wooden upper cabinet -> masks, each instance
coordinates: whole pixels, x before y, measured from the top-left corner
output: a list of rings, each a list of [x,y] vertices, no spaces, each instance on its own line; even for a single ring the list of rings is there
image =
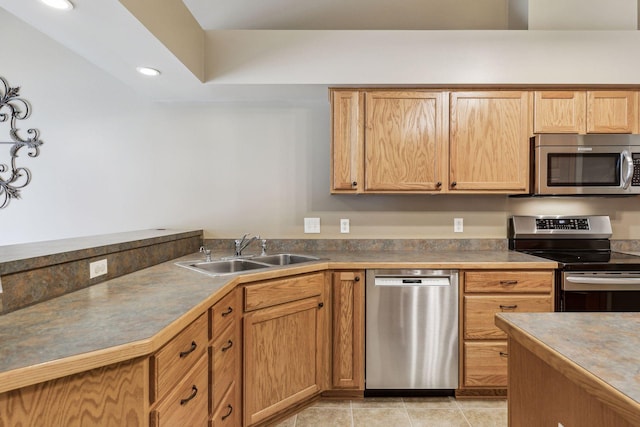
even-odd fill
[[[452,92],[450,114],[450,190],[465,192],[525,193],[528,189],[529,165],[530,110],[531,99],[529,91],[480,91],[478,92]]]
[[[535,91],[534,124],[534,133],[573,133],[584,134],[586,130],[586,93],[582,91]]]
[[[446,163],[446,124],[443,94],[439,92],[417,91],[371,91],[365,93],[365,107],[366,111],[365,130],[365,191],[423,192],[428,191],[440,191],[443,185],[444,172],[443,167]]]
[[[637,92],[631,91],[589,91],[587,94],[587,133],[638,133],[638,96]]]
[[[535,96],[534,119],[534,133],[574,133],[578,134],[595,133],[638,133],[638,93],[634,91],[536,91]]]
[[[332,134],[331,157],[331,191],[336,193],[345,192],[360,192],[364,189],[363,164],[363,105],[364,95],[361,91],[347,90],[331,90],[331,112]]]

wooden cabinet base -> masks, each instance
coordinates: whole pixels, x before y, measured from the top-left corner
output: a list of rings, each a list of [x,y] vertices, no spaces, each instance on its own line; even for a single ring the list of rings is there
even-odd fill
[[[479,388],[477,389],[457,389],[455,392],[455,397],[458,399],[466,399],[479,398],[488,399],[492,398],[499,399],[507,399],[507,388]]]
[[[555,369],[514,340],[510,338],[509,347],[510,352],[509,369],[509,426],[516,426],[534,425],[539,426],[556,426],[561,422],[564,426],[597,427],[607,426],[626,427],[637,426],[640,419],[636,416],[627,418],[610,406],[602,402],[602,396],[596,396],[590,393],[565,376],[562,372]]]
[[[148,360],[144,358],[115,364],[0,394],[0,426],[71,426],[94,425],[119,427],[124,426],[147,426],[149,397],[147,392],[148,372]]]

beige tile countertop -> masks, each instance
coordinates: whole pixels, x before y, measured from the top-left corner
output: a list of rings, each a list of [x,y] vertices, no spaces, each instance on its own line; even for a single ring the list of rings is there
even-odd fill
[[[188,325],[238,284],[247,282],[328,269],[355,268],[446,268],[489,269],[493,268],[534,269],[554,269],[557,263],[512,251],[453,251],[449,252],[417,253],[408,252],[326,253],[313,254],[322,258],[318,261],[286,267],[274,267],[246,274],[220,277],[212,277],[175,265],[176,260],[203,260],[202,254],[197,253],[141,270],[0,316],[0,392],[152,353],[169,340],[176,331]]]
[[[496,317],[496,324],[519,342],[526,342],[528,347],[533,346],[537,349],[528,349],[557,370],[565,373],[567,363],[579,367],[585,378],[580,380],[598,387],[609,388],[608,392],[602,394],[626,404],[640,421],[640,313],[499,313]]]

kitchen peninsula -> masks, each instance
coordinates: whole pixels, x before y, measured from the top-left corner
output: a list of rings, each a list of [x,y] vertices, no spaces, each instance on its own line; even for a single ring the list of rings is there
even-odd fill
[[[509,426],[537,426],[592,427],[613,426],[620,427],[640,425],[640,357],[638,351],[640,347],[640,315],[636,313],[501,313],[496,316],[496,324],[509,335]]]
[[[137,270],[0,316],[0,425],[31,424],[53,419],[61,426],[81,420],[100,420],[103,425],[169,425],[162,421],[173,398],[178,403],[193,396],[192,404],[200,398],[202,411],[189,411],[194,416],[227,421],[226,425],[263,425],[301,404],[326,392],[362,394],[362,349],[356,334],[360,320],[355,315],[363,301],[356,298],[362,285],[363,270],[369,268],[453,268],[478,275],[483,272],[494,280],[502,273],[510,275],[549,272],[557,266],[554,262],[499,248],[484,250],[398,250],[313,252],[321,260],[289,266],[277,267],[228,276],[212,277],[175,265],[176,260],[204,259],[196,250],[202,236],[197,232],[155,231],[131,234],[134,242],[126,243],[122,234],[115,243],[108,235],[103,243],[90,238],[85,248],[50,256],[53,263],[75,262],[83,276],[89,277],[89,263],[104,257],[109,258],[109,271],[116,271],[134,258],[145,260],[160,248],[156,264],[140,266]],[[296,392],[276,403],[255,400],[256,392],[241,394],[250,379],[247,375],[262,375],[265,370],[251,370],[246,364],[258,365],[264,352],[249,353],[249,348],[261,335],[249,335],[250,328],[270,324],[265,314],[282,313],[285,308],[292,323],[286,326],[295,329],[299,321],[308,321],[313,328],[299,328],[311,359],[303,361],[314,367],[315,377],[305,379],[303,399]],[[244,357],[239,356],[222,372],[238,372],[227,389],[216,386],[219,377],[206,380],[207,368],[217,370],[217,359],[206,352],[228,347],[227,332],[244,352]],[[0,264],[0,274],[7,285],[9,275],[52,267],[33,263],[46,261],[46,255],[42,252],[35,261],[6,256]],[[181,374],[170,375],[169,386],[163,380],[163,353],[174,345],[184,345],[178,351],[193,359]],[[243,396],[241,405],[230,411],[224,400],[236,392]],[[232,305],[234,323],[225,323],[224,316]],[[214,257],[229,255],[227,250],[214,252]],[[217,404],[221,412],[208,410]],[[343,351],[335,354],[336,342]],[[167,245],[180,246],[172,252]],[[274,396],[265,390],[265,399]],[[244,338],[238,333],[244,325]]]

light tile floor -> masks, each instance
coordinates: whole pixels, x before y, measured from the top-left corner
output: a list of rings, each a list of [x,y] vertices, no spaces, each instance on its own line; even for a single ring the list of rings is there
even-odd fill
[[[293,416],[277,424],[276,427],[419,427],[507,427],[507,400],[489,400],[471,399],[457,400],[452,397],[419,397],[417,398],[367,398],[359,400],[336,400],[322,399]]]

